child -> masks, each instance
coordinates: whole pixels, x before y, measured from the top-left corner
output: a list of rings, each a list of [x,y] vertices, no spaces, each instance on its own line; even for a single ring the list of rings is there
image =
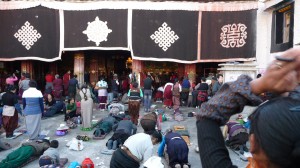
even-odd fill
[[[68,160],[66,158],[62,159],[60,158],[58,150],[59,142],[56,140],[52,140],[50,144],[50,147],[45,151],[44,152],[42,156],[40,156],[39,161],[40,168],[41,167],[47,165],[53,165],[62,166],[66,164]]]
[[[40,167],[42,166],[54,164],[59,164],[59,153],[57,149],[59,145],[58,141],[57,140],[53,140],[52,142],[51,140],[50,147],[45,151],[44,152],[42,156],[40,156],[39,163]]]
[[[67,121],[69,119],[77,116],[76,111],[77,108],[75,103],[75,99],[73,98],[72,98],[68,100],[68,103],[66,108],[65,121]]]

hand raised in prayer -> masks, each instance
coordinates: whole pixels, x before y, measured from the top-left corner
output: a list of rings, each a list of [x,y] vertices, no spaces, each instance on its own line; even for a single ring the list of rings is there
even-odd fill
[[[300,80],[300,47],[295,47],[284,52],[279,56],[284,59],[286,58],[294,61],[275,60],[271,62],[266,71],[261,78],[253,80],[251,83],[251,86],[252,92],[258,95],[262,93],[267,92],[282,93],[294,90],[299,84]]]

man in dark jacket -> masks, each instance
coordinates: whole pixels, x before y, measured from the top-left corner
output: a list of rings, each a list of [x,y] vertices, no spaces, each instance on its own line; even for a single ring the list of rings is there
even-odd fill
[[[151,105],[152,93],[152,84],[153,80],[150,78],[152,78],[150,74],[148,74],[146,79],[144,81],[144,98],[143,96],[144,102],[144,109],[145,107],[144,111],[146,112],[149,112],[150,110]]]

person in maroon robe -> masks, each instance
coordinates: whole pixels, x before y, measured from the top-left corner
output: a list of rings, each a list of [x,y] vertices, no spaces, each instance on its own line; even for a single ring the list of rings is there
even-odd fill
[[[69,81],[71,78],[70,73],[71,75],[71,71],[69,69],[65,75],[64,73],[63,79],[63,83],[64,95],[67,96],[68,96],[68,87]]]
[[[62,96],[63,88],[63,81],[60,77],[59,79],[59,75],[57,74],[56,73],[55,78],[53,81],[53,91],[54,99],[57,100],[61,100]]]

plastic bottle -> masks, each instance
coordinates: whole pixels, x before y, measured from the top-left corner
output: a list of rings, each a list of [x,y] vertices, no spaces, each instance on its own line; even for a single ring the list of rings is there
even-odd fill
[[[77,120],[77,124],[80,125],[81,119],[80,121],[80,116],[78,116]]]

